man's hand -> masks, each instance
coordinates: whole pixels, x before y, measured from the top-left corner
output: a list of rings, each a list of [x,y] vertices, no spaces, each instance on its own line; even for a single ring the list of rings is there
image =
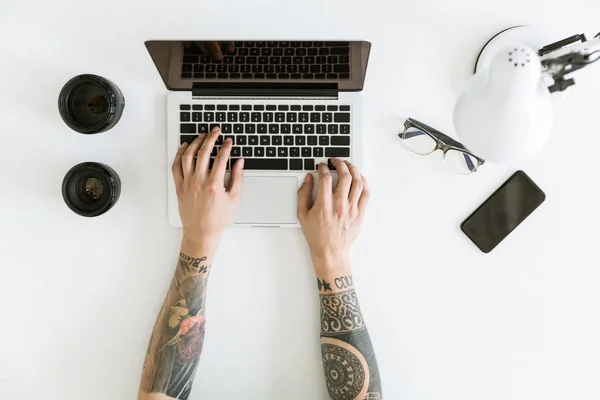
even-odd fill
[[[317,274],[335,269],[340,270],[349,268],[348,260],[350,247],[358,236],[369,197],[369,192],[366,180],[351,163],[335,159],[331,162],[336,169],[339,177],[336,189],[332,191],[332,178],[329,168],[324,164],[319,165],[318,169],[319,177],[319,184],[316,199],[313,206],[312,200],[313,182],[313,176],[308,174],[305,181],[298,192],[298,215],[302,228],[310,249],[313,261]]]
[[[240,198],[243,176],[242,171],[244,162],[242,158],[236,162],[232,169],[228,188],[224,187],[225,172],[230,155],[232,144],[230,139],[225,140],[214,162],[212,171],[209,170],[210,156],[216,141],[221,132],[219,128],[215,128],[207,135],[201,135],[189,145],[185,143],[176,154],[172,169],[177,192],[180,216],[183,227],[183,242],[190,253],[201,247],[203,251],[214,251],[218,245],[219,239],[224,229],[230,222]]]

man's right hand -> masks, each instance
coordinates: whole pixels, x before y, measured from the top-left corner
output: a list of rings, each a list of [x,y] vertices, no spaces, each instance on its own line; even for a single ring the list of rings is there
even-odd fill
[[[350,248],[357,237],[361,227],[363,218],[370,195],[366,180],[353,164],[336,159],[332,159],[332,164],[336,169],[339,177],[336,189],[332,189],[332,178],[329,168],[324,163],[318,166],[319,181],[316,199],[313,205],[312,196],[314,181],[312,175],[308,174],[298,193],[298,217],[310,249],[313,261],[317,274],[325,274],[329,272],[348,271],[350,267],[348,262]]]

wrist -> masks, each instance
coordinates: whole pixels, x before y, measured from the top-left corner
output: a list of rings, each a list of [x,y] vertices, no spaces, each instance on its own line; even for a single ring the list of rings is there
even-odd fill
[[[188,235],[184,234],[182,239],[181,248],[181,252],[194,257],[205,257],[212,258],[212,257],[216,251],[219,242],[218,238]]]
[[[329,276],[336,275],[350,274],[351,270],[349,258],[349,254],[344,253],[316,254],[314,252],[311,256],[313,261],[314,268],[317,275]]]

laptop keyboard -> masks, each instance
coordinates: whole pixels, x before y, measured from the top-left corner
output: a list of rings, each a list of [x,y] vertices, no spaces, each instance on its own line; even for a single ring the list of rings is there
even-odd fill
[[[222,60],[214,60],[211,55],[202,55],[198,46],[188,46],[184,47],[181,77],[195,79],[275,79],[280,80],[295,79],[320,80],[324,79],[333,80],[339,80],[350,79],[350,42],[296,41],[272,41],[266,42],[240,41],[234,42],[235,48],[233,52],[229,52],[223,47],[222,51],[224,56]]]
[[[239,158],[245,158],[244,170],[314,171],[317,163],[333,157],[344,158],[350,157],[351,131],[351,107],[347,105],[240,105],[180,104],[180,144],[186,142],[191,143],[199,134],[208,133],[216,126],[220,127],[222,132],[211,155],[211,166],[225,138],[231,138],[233,142],[230,167]]]

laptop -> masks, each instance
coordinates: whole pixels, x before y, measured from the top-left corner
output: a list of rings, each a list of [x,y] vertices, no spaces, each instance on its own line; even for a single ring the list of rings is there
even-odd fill
[[[214,126],[220,126],[222,134],[212,155],[213,159],[226,136],[233,140],[230,166],[239,158],[245,158],[244,179],[241,201],[232,222],[236,226],[259,227],[299,227],[297,216],[297,192],[307,173],[314,173],[319,163],[326,162],[335,157],[351,161],[360,169],[362,157],[361,97],[371,44],[365,41],[218,41],[223,56],[219,61],[202,51],[210,42],[214,47],[215,41],[167,41],[146,41],[146,46],[169,93],[167,101],[168,213],[169,223],[177,228],[181,226],[175,189],[170,168],[177,150],[182,143],[194,140],[197,135],[210,132]]]

